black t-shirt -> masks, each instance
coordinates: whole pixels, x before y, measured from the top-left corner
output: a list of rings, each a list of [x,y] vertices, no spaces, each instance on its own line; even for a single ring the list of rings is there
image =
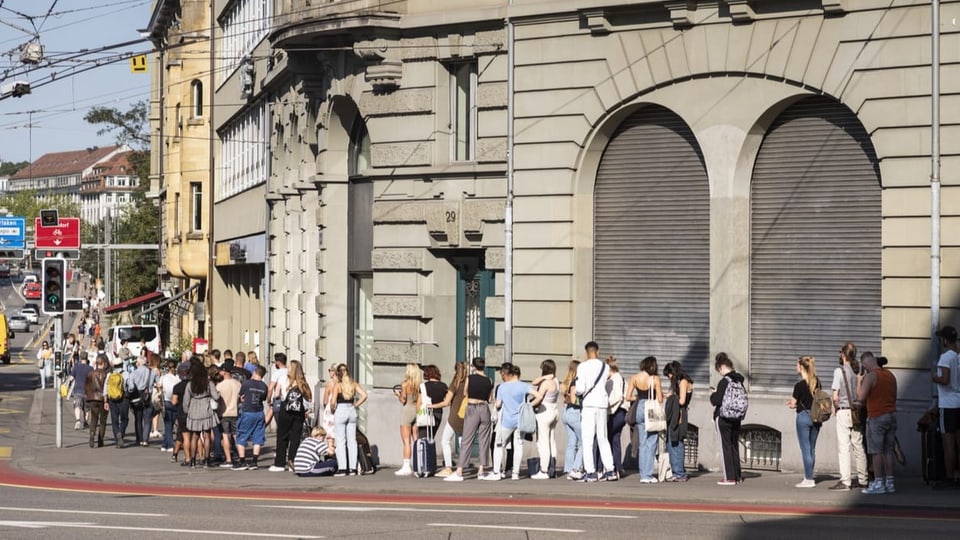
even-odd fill
[[[812,409],[813,401],[813,396],[805,380],[799,380],[794,387],[792,397],[797,400],[796,412],[809,411]]]
[[[189,379],[183,379],[175,385],[172,391],[172,395],[177,397],[177,402],[176,409],[177,415],[185,417],[187,413],[183,410],[184,398],[186,388],[189,383]]]
[[[473,399],[486,401],[489,399],[491,391],[493,387],[493,383],[487,376],[474,373],[469,376],[467,391],[469,399]]]
[[[263,412],[263,405],[268,389],[267,385],[261,380],[250,379],[245,381],[241,384],[240,395],[240,411],[250,413]]]
[[[445,399],[448,388],[446,383],[439,381],[425,381],[424,383],[427,395],[433,404],[437,404],[442,402]],[[443,413],[443,409],[437,408],[432,410],[438,426]]]

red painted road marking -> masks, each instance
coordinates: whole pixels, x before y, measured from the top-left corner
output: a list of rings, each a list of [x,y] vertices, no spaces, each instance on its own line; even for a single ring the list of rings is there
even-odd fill
[[[814,516],[854,518],[913,519],[930,519],[944,521],[960,521],[960,514],[952,509],[932,509],[882,506],[846,507],[799,507],[792,505],[725,504],[610,500],[571,500],[551,498],[505,498],[473,496],[415,495],[406,492],[403,496],[372,493],[326,492],[313,492],[257,489],[255,493],[241,489],[222,489],[126,484],[46,477],[28,474],[10,467],[8,462],[0,462],[0,485],[4,486],[57,491],[171,497],[232,499],[258,501],[319,502],[343,504],[358,504],[493,507],[498,508],[521,507],[648,512],[713,513],[782,516]]]

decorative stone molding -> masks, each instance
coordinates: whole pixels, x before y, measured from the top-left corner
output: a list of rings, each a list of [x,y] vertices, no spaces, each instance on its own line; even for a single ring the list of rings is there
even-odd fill
[[[485,348],[484,355],[487,365],[501,365],[504,360],[504,351],[502,345],[490,345]]]
[[[489,270],[503,270],[505,265],[505,248],[494,247],[485,249],[485,267]]]
[[[486,83],[478,85],[477,92],[477,105],[478,109],[491,109],[506,108],[508,100],[507,85],[504,81],[501,83]]]
[[[377,248],[373,250],[371,257],[372,261],[372,269],[375,271],[398,270],[412,270],[420,272],[428,273],[433,270],[431,262],[435,260],[433,256],[428,257],[426,250],[417,248],[411,249],[391,249]]]
[[[505,51],[505,46],[507,37],[505,29],[499,29],[488,31],[481,31],[476,33],[474,38],[473,51],[475,55],[489,54],[501,52]]]
[[[605,35],[610,33],[612,29],[607,16],[603,9],[591,9],[581,11],[586,26],[590,31],[592,35]]]
[[[354,53],[367,63],[365,79],[377,92],[390,92],[399,87],[403,72],[403,65],[399,58],[395,57],[397,41],[380,38],[373,40],[359,41],[354,44]]]
[[[728,5],[731,18],[734,23],[748,23],[753,21],[756,17],[755,13],[748,0],[726,0]]]
[[[358,108],[364,117],[391,116],[409,114],[428,114],[434,112],[434,103],[435,89],[422,89],[400,89],[389,94],[377,94],[370,92],[365,92],[361,95]]]
[[[385,342],[375,341],[372,346],[371,356],[377,359],[377,363],[391,363],[395,364],[422,363],[422,347],[408,342],[396,343],[398,342]]]
[[[432,36],[411,38],[401,40],[401,58],[404,61],[419,60],[435,60],[438,56],[438,46],[437,39]]]
[[[422,166],[430,165],[430,156],[432,155],[433,143],[429,141],[419,142],[376,143],[371,146],[371,160],[379,167],[399,167]]]
[[[830,16],[841,16],[845,14],[847,10],[847,0],[822,0],[822,8],[825,15]]]
[[[483,222],[504,222],[505,204],[504,200],[488,199],[467,199],[463,201],[463,231],[464,235],[468,240],[478,242],[482,240],[483,226]]]
[[[460,245],[460,233],[461,211],[459,203],[455,201],[442,201],[438,203],[425,203],[424,215],[426,219],[427,228],[432,239],[446,245],[443,247],[454,247]]]
[[[668,2],[665,5],[669,12],[674,28],[679,29],[690,27],[694,24],[693,15],[696,9],[696,4],[694,0],[680,0],[682,1]]]
[[[485,298],[485,316],[490,319],[504,319],[505,315],[505,304],[503,296],[493,296]]]
[[[373,206],[372,219],[375,225],[379,224],[400,223],[426,223],[426,218],[424,214],[424,205],[420,203],[376,201]]]
[[[375,295],[373,299],[373,314],[377,317],[410,317],[425,318],[423,296],[397,296]]]
[[[476,160],[481,163],[488,162],[501,162],[506,160],[507,152],[507,139],[505,138],[482,138],[477,141],[476,154]]]

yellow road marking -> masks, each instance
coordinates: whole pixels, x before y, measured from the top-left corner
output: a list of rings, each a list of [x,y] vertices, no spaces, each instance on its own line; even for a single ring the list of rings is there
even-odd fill
[[[0,434],[8,434],[10,433],[10,429],[8,428],[0,428]]]
[[[0,408],[0,415],[7,414],[16,414],[24,412],[24,411],[18,409],[4,408]]]
[[[12,447],[0,447],[0,459],[10,459],[10,458],[12,454]]]

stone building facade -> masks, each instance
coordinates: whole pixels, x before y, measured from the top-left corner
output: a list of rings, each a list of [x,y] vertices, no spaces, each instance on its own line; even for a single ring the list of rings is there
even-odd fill
[[[699,428],[699,464],[716,467],[707,389],[715,381],[710,358],[725,350],[748,377],[752,395],[745,448],[754,467],[797,471],[800,467],[791,411],[782,405],[793,385],[797,355],[815,355],[824,384],[830,384],[839,348],[846,340],[887,356],[900,381],[902,440],[912,440],[912,421],[930,403],[930,9],[928,3],[883,4],[867,0],[782,2],[450,1],[274,3],[260,40],[247,46],[227,70],[215,97],[221,161],[236,157],[222,149],[245,115],[260,109],[259,135],[247,169],[216,181],[215,231],[218,278],[213,304],[232,308],[214,315],[214,335],[233,343],[262,328],[265,352],[283,350],[317,380],[324,364],[347,362],[374,391],[367,426],[387,463],[399,460],[396,404],[388,388],[400,381],[404,363],[437,364],[446,377],[456,361],[480,354],[493,366],[503,361],[508,125],[514,129],[513,358],[530,380],[546,357],[564,365],[595,337],[629,374],[646,355],[682,362],[697,382],[691,420]],[[954,116],[960,31],[949,21],[942,27],[943,150],[941,318],[956,323],[960,298],[960,198]],[[820,470],[836,468],[835,435],[830,424],[820,433]],[[224,24],[245,2],[215,2],[218,36],[228,38]],[[946,2],[940,20],[953,21],[960,4]],[[507,116],[511,76],[515,113]],[[512,44],[504,21],[516,25]]]

